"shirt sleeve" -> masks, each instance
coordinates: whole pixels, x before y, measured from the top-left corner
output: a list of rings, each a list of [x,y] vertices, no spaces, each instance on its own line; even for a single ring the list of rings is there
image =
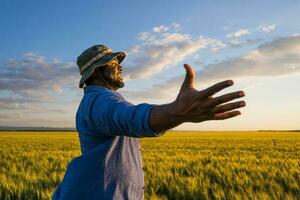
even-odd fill
[[[164,132],[160,133],[156,133],[151,129],[150,124],[149,118],[151,110],[153,107],[153,105],[145,103],[134,105],[130,103],[125,100],[120,96],[115,93],[111,93],[104,95],[99,95],[96,99],[92,111],[92,118],[99,133],[111,136],[117,136],[140,137],[153,137],[162,135]]]

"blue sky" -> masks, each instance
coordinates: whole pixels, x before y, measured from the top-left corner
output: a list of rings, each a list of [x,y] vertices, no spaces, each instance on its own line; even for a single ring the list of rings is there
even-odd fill
[[[145,102],[152,103],[168,103],[176,97],[184,76],[183,63],[190,63],[197,72],[197,88],[200,90],[214,83],[229,78],[235,80],[236,85],[224,92],[242,89],[246,92],[247,107],[241,110],[243,114],[237,118],[220,122],[208,122],[197,124],[186,123],[177,129],[218,130],[294,129],[299,129],[299,104],[300,96],[297,92],[300,88],[300,42],[299,1],[215,1],[90,1],[86,2],[74,1],[1,1],[0,12],[0,40],[1,44],[0,59],[0,126],[50,126],[67,127],[74,126],[75,113],[83,93],[77,86],[80,77],[75,62],[78,55],[85,49],[95,44],[106,44],[114,50],[127,52],[127,57],[124,62],[126,85],[120,92],[129,101],[136,104]]]

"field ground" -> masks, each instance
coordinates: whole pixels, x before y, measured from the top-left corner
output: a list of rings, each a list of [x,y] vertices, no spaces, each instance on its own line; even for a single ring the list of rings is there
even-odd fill
[[[145,170],[145,198],[153,200],[164,199],[267,199],[300,199],[300,132],[170,132],[159,138],[146,138],[141,140],[143,157],[143,163]],[[80,155],[80,151],[77,133],[73,132],[0,132],[0,199],[12,200],[17,199],[50,199],[53,191],[60,182],[64,174],[68,162],[74,157]]]

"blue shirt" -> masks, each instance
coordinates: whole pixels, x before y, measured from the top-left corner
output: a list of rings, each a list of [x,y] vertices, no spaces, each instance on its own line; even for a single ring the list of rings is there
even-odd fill
[[[121,200],[125,199],[136,200],[142,200],[144,192],[144,176],[142,167],[139,137],[152,137],[161,135],[163,133],[157,134],[149,127],[149,114],[154,105],[144,104],[134,105],[128,102],[117,92],[98,86],[88,86],[84,88],[84,95],[78,109],[76,116],[76,128],[79,134],[80,143],[82,155],[71,160],[68,166],[62,181],[52,196],[52,200],[85,200],[114,199]]]

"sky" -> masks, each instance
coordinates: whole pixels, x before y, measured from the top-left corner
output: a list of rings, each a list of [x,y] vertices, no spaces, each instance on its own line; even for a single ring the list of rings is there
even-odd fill
[[[94,44],[104,44],[116,51],[124,51],[127,56],[122,64],[124,71],[125,87],[119,90],[126,100],[134,104],[144,103],[157,104],[169,103],[175,100],[185,75],[184,63],[190,64],[196,72],[196,88],[200,91],[220,81],[230,79],[234,80],[235,85],[215,95],[216,96],[239,90],[245,90],[247,107],[240,109],[243,114],[230,120],[195,123],[186,123],[174,128],[178,130],[250,130],[273,129],[284,130],[300,128],[300,16],[300,1],[199,1],[194,0],[188,1],[179,0],[167,1],[158,0],[146,1],[129,0],[125,1],[68,1],[39,1],[35,0],[21,1],[1,0],[0,5],[0,126],[75,127],[75,115],[84,91],[78,88],[80,76],[76,60],[80,53]]]

